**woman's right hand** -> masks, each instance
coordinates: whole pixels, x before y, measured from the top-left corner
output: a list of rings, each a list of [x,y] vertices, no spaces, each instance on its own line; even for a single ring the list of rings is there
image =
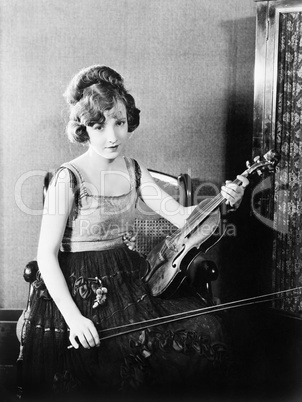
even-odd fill
[[[93,322],[84,316],[81,316],[76,319],[71,320],[68,324],[70,329],[70,334],[69,339],[72,346],[76,349],[80,348],[79,342],[84,348],[89,349],[92,347],[100,347],[100,341],[98,333],[96,328]]]

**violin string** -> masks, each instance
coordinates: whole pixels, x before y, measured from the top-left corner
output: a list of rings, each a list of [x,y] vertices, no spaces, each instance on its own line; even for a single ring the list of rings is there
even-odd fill
[[[219,194],[209,201],[207,205],[203,209],[199,209],[199,214],[193,214],[193,219],[188,218],[187,222],[185,224],[182,228],[177,230],[168,238],[164,242],[160,252],[161,255],[164,256],[168,249],[172,247],[174,242],[180,233],[185,233],[185,237],[191,232],[211,214],[225,199],[220,192]],[[237,178],[231,183],[239,185],[242,182]],[[246,171],[241,174],[243,175],[246,174]],[[200,204],[198,204],[196,208],[198,208]]]
[[[184,233],[184,237],[188,235],[191,232],[209,216],[211,212],[213,212],[220,204],[224,199],[220,193],[218,196],[214,197],[214,199],[209,202],[203,210],[199,209],[197,216],[193,216],[193,218],[187,220],[185,224],[182,228],[177,230],[170,236],[165,240],[162,247],[160,251],[161,255],[165,255],[168,249],[173,248],[173,244],[177,238],[181,233]],[[197,206],[196,208],[198,208],[198,204]]]
[[[220,191],[220,193],[211,199],[204,209],[199,212],[202,212],[201,218],[200,216],[193,217],[191,220],[187,221],[188,229],[190,230],[194,229],[196,224],[197,224],[210,214],[215,209],[221,204],[221,202],[225,200]],[[240,184],[241,182],[240,180],[236,179],[231,183],[234,184]],[[186,226],[185,224],[184,229]]]
[[[220,192],[219,194],[210,200],[210,201],[202,211],[203,215],[195,217],[187,222],[189,231],[191,231],[195,228],[196,224],[198,224],[203,220],[221,204],[225,199]],[[238,179],[236,179],[231,183],[239,185],[242,182]]]
[[[302,286],[294,288],[253,297],[211,306],[204,307],[199,309],[178,313],[171,315],[160,317],[155,318],[148,320],[118,326],[101,330],[99,334],[104,334],[107,332],[117,331],[121,329],[126,331],[119,332],[102,337],[102,339],[106,339],[112,337],[125,334],[131,332],[146,328],[164,324],[184,319],[193,318],[197,316],[234,308],[276,300],[276,297],[272,296],[283,295],[286,293],[293,292],[298,290],[302,291]],[[282,296],[286,298],[291,296]]]

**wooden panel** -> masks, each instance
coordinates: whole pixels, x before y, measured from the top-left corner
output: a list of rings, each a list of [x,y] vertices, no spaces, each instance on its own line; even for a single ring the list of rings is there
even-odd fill
[[[267,25],[267,1],[262,1],[257,4],[256,27],[256,38],[255,61],[254,84],[254,125],[253,148],[253,156],[255,156],[262,152],[263,133],[264,127],[263,127],[265,108],[265,83],[266,74],[265,70],[266,64],[266,47]]]
[[[17,359],[19,354],[19,342],[16,335],[16,325],[18,320],[21,315],[22,311],[20,310],[0,309],[0,366],[11,366],[15,365]]]
[[[255,73],[254,112],[254,131],[253,152],[254,156],[260,154],[266,153],[269,149],[274,148],[275,130],[276,89],[277,81],[277,68],[278,62],[277,58],[278,54],[277,50],[278,46],[278,13],[276,21],[276,8],[266,1],[259,1],[257,4],[257,28],[256,32]]]
[[[278,66],[279,25],[279,21],[280,13],[297,12],[302,11],[302,0],[296,0],[278,0],[276,1],[256,1],[257,12],[256,23],[256,38],[255,61],[254,94],[254,124],[253,147],[253,156],[266,153],[270,149],[275,147],[276,104],[276,97]]]

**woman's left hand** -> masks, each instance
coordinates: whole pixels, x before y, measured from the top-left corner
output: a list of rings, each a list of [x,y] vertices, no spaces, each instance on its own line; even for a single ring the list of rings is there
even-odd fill
[[[245,187],[249,184],[249,182],[247,178],[243,176],[239,175],[238,174],[237,179],[241,181],[243,183],[240,185],[238,185],[230,181],[226,181],[225,185],[221,187],[221,193],[226,200],[226,204],[231,206],[231,207],[235,206],[238,207],[242,199],[244,192]]]
[[[136,243],[135,245],[136,239],[136,235],[131,232],[127,232],[123,237],[124,244],[131,250],[135,250],[135,249]]]

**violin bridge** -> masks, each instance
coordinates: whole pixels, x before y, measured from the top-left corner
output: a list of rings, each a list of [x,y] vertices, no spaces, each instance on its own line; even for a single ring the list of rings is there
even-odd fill
[[[178,252],[178,248],[174,245],[170,245],[169,244],[168,249],[174,252]]]
[[[178,248],[176,246],[175,242],[171,241],[169,236],[168,236],[165,241],[165,243],[168,249],[174,252],[178,252]]]

